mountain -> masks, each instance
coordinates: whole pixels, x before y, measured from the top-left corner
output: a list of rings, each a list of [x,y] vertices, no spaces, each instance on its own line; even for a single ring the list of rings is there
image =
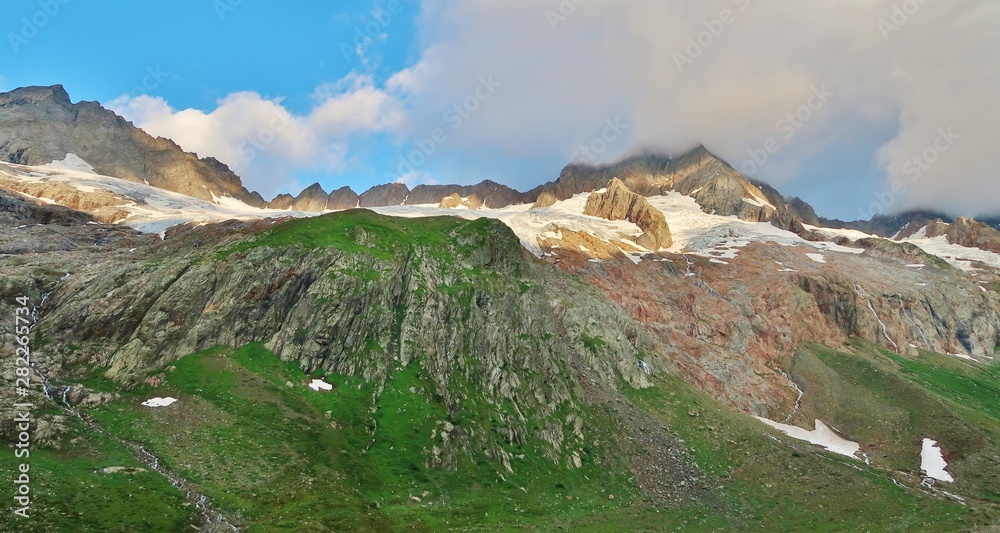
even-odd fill
[[[125,531],[664,530],[821,530],[988,531],[1000,525],[1000,365],[1000,254],[994,247],[997,231],[982,221],[913,214],[856,227],[820,219],[807,203],[750,180],[702,147],[676,158],[644,154],[608,166],[568,165],[555,180],[523,193],[489,182],[468,186],[379,185],[359,195],[347,187],[328,193],[318,184],[255,207],[226,194],[201,198],[120,176],[78,152],[0,164],[0,305],[13,327],[0,329],[0,439],[19,440],[14,403],[31,403],[32,522],[1,514],[0,531]],[[128,153],[129,139],[110,136],[105,151]],[[22,459],[0,453],[0,469],[15,472]],[[73,150],[86,150],[88,135],[80,131]],[[24,344],[31,350],[30,365],[17,358]],[[27,132],[45,131],[46,124],[21,124]],[[15,128],[8,138],[30,138]]]
[[[229,196],[249,205],[259,207],[265,204],[259,194],[247,191],[236,174],[214,158],[200,158],[184,151],[169,139],[154,138],[96,102],[71,102],[68,94],[60,84],[48,87],[26,87],[0,94],[0,160],[21,165],[40,165],[63,160],[72,153],[92,165],[96,173],[154,186],[209,201],[217,197]]]

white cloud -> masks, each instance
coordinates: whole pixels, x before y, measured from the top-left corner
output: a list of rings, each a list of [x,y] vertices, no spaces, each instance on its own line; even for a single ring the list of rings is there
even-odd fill
[[[490,150],[497,160],[542,158],[557,152],[569,158],[575,147],[592,140],[609,118],[621,116],[631,129],[601,153],[601,160],[612,160],[640,147],[655,147],[675,154],[702,142],[738,167],[770,138],[776,138],[781,146],[756,175],[780,186],[792,180],[810,180],[807,160],[817,156],[836,158],[835,149],[867,131],[900,129],[872,166],[881,165],[890,179],[903,175],[902,165],[934,141],[937,129],[950,126],[964,137],[889,207],[897,209],[931,205],[965,213],[1000,210],[1000,181],[993,177],[989,145],[1000,137],[1000,104],[994,96],[1000,92],[1000,43],[994,30],[1000,23],[1000,4],[984,0],[953,3],[912,0],[843,0],[836,2],[721,0],[695,3],[683,0],[590,0],[586,2],[518,0],[471,2],[425,0],[420,25],[424,51],[418,64],[391,77],[386,86],[402,95],[408,113],[401,127],[416,139],[442,124],[442,111],[470,96],[479,76],[491,75],[504,85],[438,149],[440,158]],[[790,135],[778,122],[807,102],[813,88],[824,87],[834,94]]]
[[[400,113],[396,99],[373,85],[371,78],[352,73],[338,82],[319,86],[314,93],[314,107],[305,115],[292,114],[279,99],[267,99],[254,92],[232,93],[219,100],[216,108],[207,113],[196,109],[176,110],[161,98],[144,95],[136,97],[122,96],[107,106],[153,135],[172,139],[184,149],[203,157],[212,156],[229,165],[242,177],[247,187],[269,198],[279,192],[295,191],[297,185],[289,180],[296,170],[336,170],[344,165],[352,135],[389,130],[399,123]]]

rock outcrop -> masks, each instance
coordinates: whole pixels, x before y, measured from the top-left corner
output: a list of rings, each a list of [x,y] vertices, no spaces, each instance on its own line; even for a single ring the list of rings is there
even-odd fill
[[[662,248],[669,248],[672,244],[672,239],[667,222],[662,212],[652,207],[645,198],[630,191],[621,180],[614,178],[608,183],[606,192],[593,192],[589,197],[583,214],[604,218],[610,220],[627,220],[639,226],[643,233],[635,239],[636,243],[645,248],[656,252]]]
[[[542,191],[538,196],[532,207],[535,208],[539,208],[548,207],[554,205],[558,200],[556,196],[552,192],[546,191]]]
[[[479,209],[482,205],[477,197],[461,197],[458,193],[454,193],[442,199],[438,206],[439,208],[450,209],[460,208],[473,209]]]
[[[97,173],[137,182],[147,182],[154,186],[206,200],[227,195],[253,206],[262,206],[266,204],[259,195],[244,188],[239,177],[215,158],[199,158],[194,154],[185,152],[172,141],[162,138],[154,138],[96,102],[71,102],[68,94],[60,84],[48,87],[27,87],[0,94],[0,160],[23,165],[40,165],[63,159],[69,154],[75,154],[91,165]]]

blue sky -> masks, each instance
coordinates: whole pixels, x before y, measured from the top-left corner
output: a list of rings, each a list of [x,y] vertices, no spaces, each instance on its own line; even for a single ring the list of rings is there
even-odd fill
[[[741,170],[765,145],[775,149],[752,175],[814,204],[821,215],[854,219],[882,210],[934,206],[956,214],[996,213],[999,193],[987,155],[997,132],[998,51],[990,24],[1000,19],[996,4],[975,0],[958,9],[928,4],[910,13],[896,13],[891,1],[863,0],[835,8],[782,0],[760,5],[749,0],[719,0],[696,4],[679,0],[575,3],[557,0],[460,2],[445,0],[356,0],[331,3],[246,0],[181,0],[172,3],[62,0],[18,1],[5,3],[4,45],[0,47],[0,88],[62,83],[74,100],[98,100],[155,135],[169,136],[187,150],[216,157],[237,169],[247,185],[269,197],[320,182],[327,191],[347,184],[359,191],[396,178],[408,183],[470,183],[490,178],[523,190],[554,178],[569,159],[603,164],[647,147],[673,154],[702,143]],[[960,133],[952,144],[935,143],[947,127]],[[819,103],[811,96],[821,89],[832,96]]]

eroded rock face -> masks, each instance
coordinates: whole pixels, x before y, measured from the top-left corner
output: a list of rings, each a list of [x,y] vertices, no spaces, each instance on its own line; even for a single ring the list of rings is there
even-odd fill
[[[215,158],[199,158],[194,154],[185,152],[169,139],[154,138],[96,102],[72,102],[61,84],[49,87],[27,87],[0,94],[0,160],[25,165],[40,165],[63,159],[70,153],[75,154],[93,166],[97,173],[141,183],[145,181],[154,186],[210,201],[213,194],[218,197],[227,195],[254,206],[263,206],[265,201],[260,196],[245,189],[239,177]]]
[[[662,212],[652,207],[645,198],[630,191],[621,180],[614,178],[608,184],[607,190],[603,192],[595,192],[590,195],[584,210],[584,214],[614,220],[626,220],[635,223],[644,233],[636,239],[636,243],[647,249],[655,251],[665,248],[669,248],[672,244],[671,234],[666,220]]]
[[[403,205],[409,195],[410,191],[406,185],[401,183],[393,183],[375,186],[361,194],[359,198],[359,207],[374,207]]]
[[[778,372],[804,342],[814,342],[849,351],[854,337],[900,353],[914,355],[920,350],[991,357],[1000,340],[1000,292],[982,289],[977,283],[999,283],[1000,276],[985,270],[973,279],[944,263],[925,261],[927,255],[914,247],[880,239],[889,246],[867,246],[864,254],[826,254],[827,264],[817,264],[796,247],[772,246],[754,243],[740,250],[736,259],[723,266],[700,257],[650,253],[637,265],[619,255],[595,264],[587,255],[562,252],[554,263],[601,288],[604,294],[660,340],[683,377],[725,403],[757,415],[780,419],[791,412],[797,392]],[[927,263],[921,270],[906,266],[914,261]]]
[[[55,375],[91,361],[103,367],[107,376],[126,384],[138,384],[177,358],[216,345],[240,346],[260,341],[285,361],[294,361],[306,371],[320,370],[364,377],[379,390],[391,374],[413,365],[433,383],[433,389],[413,393],[440,397],[448,408],[459,412],[471,389],[494,405],[508,403],[524,415],[503,420],[507,443],[539,438],[548,444],[548,458],[569,465],[586,429],[574,422],[576,378],[581,372],[591,382],[616,390],[622,380],[636,387],[648,386],[648,377],[638,363],[642,356],[655,372],[673,371],[657,342],[594,288],[524,256],[516,236],[498,221],[455,221],[452,227],[439,228],[452,243],[447,249],[431,246],[403,246],[371,253],[290,245],[258,247],[219,255],[245,238],[241,232],[217,236],[218,228],[200,226],[161,244],[141,260],[104,263],[79,270],[59,284],[46,305],[38,330],[54,341],[44,372]],[[457,455],[471,445],[510,467],[501,442],[489,427],[455,426],[444,441],[428,442],[428,466],[455,468]],[[384,245],[387,241],[352,223],[347,230],[355,248]],[[271,228],[270,224],[240,230],[234,221],[227,226],[239,232]],[[325,216],[365,216],[364,212],[352,211]],[[469,280],[472,271],[482,272],[482,279]],[[378,224],[380,219],[368,218],[365,224]]]

